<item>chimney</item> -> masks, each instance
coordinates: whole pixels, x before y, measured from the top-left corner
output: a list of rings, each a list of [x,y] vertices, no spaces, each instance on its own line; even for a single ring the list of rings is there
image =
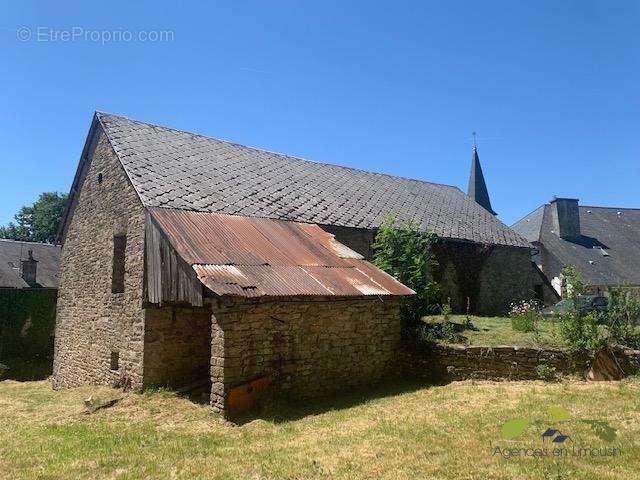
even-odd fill
[[[33,251],[28,249],[28,259],[24,260],[21,260],[21,275],[25,282],[31,286],[35,286],[36,284],[37,265],[38,261],[33,258]]]
[[[563,198],[555,198],[550,202],[552,215],[553,225],[555,231],[562,239],[573,240],[578,239],[581,235],[579,211],[578,204],[579,199]]]

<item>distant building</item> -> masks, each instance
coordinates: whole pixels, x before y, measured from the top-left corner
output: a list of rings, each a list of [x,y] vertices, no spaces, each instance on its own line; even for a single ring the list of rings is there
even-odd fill
[[[511,227],[530,241],[537,249],[534,261],[559,294],[563,292],[563,281],[561,273],[564,267],[572,265],[578,270],[589,291],[595,293],[605,293],[610,287],[619,286],[640,287],[640,209],[588,206],[580,206],[578,199],[564,198],[554,198],[548,203],[542,205],[519,221]]]
[[[44,378],[50,375],[53,356],[53,344],[59,263],[61,250],[59,246],[37,243],[0,239],[0,362],[9,367],[7,377],[24,380]]]
[[[0,288],[37,288],[58,289],[58,273],[61,249],[56,245],[0,239]]]

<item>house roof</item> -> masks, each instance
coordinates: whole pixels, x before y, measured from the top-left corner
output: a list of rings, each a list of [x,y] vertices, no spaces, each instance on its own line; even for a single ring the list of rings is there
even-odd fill
[[[591,285],[640,285],[640,209],[588,206],[579,206],[581,237],[575,240],[562,239],[554,231],[550,204],[544,204],[511,226],[529,241],[539,243],[563,265],[574,265],[581,273],[584,281]]]
[[[336,241],[333,236],[316,225],[268,219],[158,208],[150,208],[151,217],[183,260],[193,268],[200,282],[217,295],[253,297],[266,296],[367,296],[410,295],[415,293],[384,272],[363,260],[362,256]]]
[[[47,244],[0,239],[0,288],[28,288],[30,287],[22,278],[20,274],[21,260],[27,260],[29,250],[33,251],[33,258],[38,261],[36,273],[36,281],[39,286],[46,288],[58,288],[58,273],[60,254],[61,248],[58,246]]]
[[[493,216],[456,187],[315,162],[164,127],[153,125],[106,113],[97,113],[96,116],[145,206],[237,215],[371,229],[379,226],[390,215],[395,215],[399,221],[414,221],[424,231],[431,231],[444,238],[529,248],[528,242]]]

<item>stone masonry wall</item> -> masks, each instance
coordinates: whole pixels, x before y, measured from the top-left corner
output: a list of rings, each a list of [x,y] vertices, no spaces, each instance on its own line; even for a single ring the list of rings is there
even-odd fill
[[[538,375],[536,369],[541,363],[556,368],[557,372],[567,374],[572,372],[571,362],[567,353],[561,350],[506,346],[492,347],[449,345],[434,345],[426,347],[407,348],[403,354],[404,375],[436,381],[444,381],[474,379],[483,379],[488,380],[501,379],[518,380],[537,379]]]
[[[175,307],[145,308],[144,363],[144,387],[161,386],[176,388],[194,383],[202,380],[207,381],[209,377],[211,354],[211,340],[210,336],[211,322],[211,311],[205,308]]]
[[[499,315],[508,313],[511,303],[523,300],[529,300],[535,298],[534,285],[534,272],[532,268],[530,249],[495,246],[481,268],[479,282],[478,305],[478,312],[485,315]]]
[[[297,399],[321,396],[356,386],[369,384],[387,376],[397,374],[399,368],[400,322],[397,298],[350,299],[306,297],[279,301],[241,301],[225,305],[214,305],[213,310],[211,375],[213,385],[210,403],[218,410],[225,410],[227,394],[231,388],[262,377],[271,377],[271,394]]]
[[[442,301],[450,300],[454,313],[465,313],[469,301],[470,313],[488,315],[503,314],[507,312],[511,303],[519,300],[535,298],[534,284],[537,280],[531,267],[531,253],[528,249],[500,246],[483,245],[469,242],[447,241],[438,241],[434,247],[434,253],[439,264],[434,273],[434,279],[440,284]],[[323,229],[335,235],[336,239],[370,260],[372,256],[371,246],[376,232],[372,230],[322,225]]]
[[[98,128],[94,151],[89,151],[89,160],[79,184],[79,189],[68,227],[62,252],[56,326],[53,378],[54,388],[72,387],[84,384],[129,384],[135,388],[142,388],[143,366],[143,313],[142,306],[144,249],[144,212],[141,203],[101,129]],[[125,293],[111,293],[113,238],[115,234],[126,234],[125,267]],[[118,357],[119,369],[110,369],[114,354]],[[97,180],[101,172],[102,182]]]

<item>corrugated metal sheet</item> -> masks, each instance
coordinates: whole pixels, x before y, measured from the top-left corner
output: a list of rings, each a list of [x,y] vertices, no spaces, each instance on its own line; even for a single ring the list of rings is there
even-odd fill
[[[414,292],[363,259],[360,255],[336,241],[334,237],[316,225],[257,218],[251,218],[219,214],[152,208],[150,212],[154,222],[165,235],[173,248],[192,267],[200,281],[209,289],[218,295],[253,297],[268,296],[297,296],[301,295],[326,296],[409,295]]]

